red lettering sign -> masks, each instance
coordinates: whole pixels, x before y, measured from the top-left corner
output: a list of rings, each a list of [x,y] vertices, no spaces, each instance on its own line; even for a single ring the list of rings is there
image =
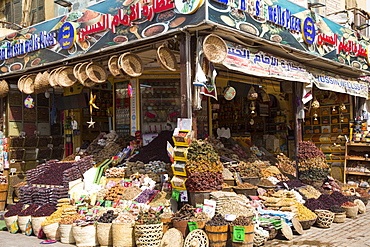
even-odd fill
[[[125,14],[124,9],[119,9],[117,14],[112,17],[110,14],[103,15],[101,21],[96,24],[88,26],[84,28],[80,28],[78,34],[78,39],[80,42],[88,38],[90,34],[103,31],[110,28],[113,33],[117,32],[116,31],[116,26],[121,25],[128,26],[132,26],[132,22],[139,19],[145,17],[147,20],[152,21],[155,13],[157,13],[169,10],[175,8],[174,0],[153,0],[153,5],[150,5],[150,0],[144,0],[143,6],[141,3],[137,3],[131,6],[130,7],[130,14]]]

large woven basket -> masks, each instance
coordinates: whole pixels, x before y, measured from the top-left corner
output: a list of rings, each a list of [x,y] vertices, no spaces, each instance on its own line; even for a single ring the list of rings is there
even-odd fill
[[[43,79],[43,74],[44,73],[40,72],[36,75],[34,83],[34,90],[36,94],[39,93],[41,93],[43,89],[42,81]]]
[[[315,210],[314,212],[316,213],[318,217],[316,221],[316,223],[319,227],[326,228],[330,228],[332,223],[334,219],[335,214],[333,212],[326,210]]]
[[[59,84],[57,82],[57,73],[64,67],[60,67],[60,68],[53,69],[50,73],[49,78],[49,83],[51,87],[56,88],[60,88]]]
[[[23,92],[26,94],[33,94],[34,92],[34,81],[36,77],[36,74],[31,74],[24,79]]]
[[[17,84],[19,91],[23,92],[24,82],[24,81],[28,76],[29,75],[24,75],[20,77]]]
[[[135,54],[129,52],[122,54],[118,59],[118,66],[122,69],[124,73],[132,77],[138,77],[142,75],[143,71],[143,63],[139,56]]]
[[[97,83],[102,83],[106,82],[107,78],[108,78],[108,74],[106,70],[102,65],[97,63],[92,62],[88,64],[86,68],[86,73],[89,79]]]
[[[83,63],[80,63],[76,64],[73,68],[73,73],[78,82],[82,83],[81,82],[81,78],[80,80],[78,71],[80,67],[82,64]]]
[[[155,246],[159,246],[161,242],[163,235],[163,224],[161,223],[162,224],[142,225],[135,225],[134,231],[135,233],[135,237],[136,245],[137,247],[146,246],[151,246],[149,247]]]
[[[73,73],[73,68],[68,66],[68,67],[66,66],[59,70],[59,72],[54,76],[57,76],[57,83],[62,87],[69,87],[73,85],[77,82],[77,80]]]
[[[2,98],[8,95],[9,90],[9,86],[7,82],[8,81],[2,80],[0,82],[0,98]]]
[[[160,66],[164,69],[166,70],[173,71],[171,72],[176,71],[177,67],[177,62],[176,58],[174,54],[169,48],[164,46],[165,45],[161,45],[157,50],[156,56]]]
[[[227,45],[224,40],[220,37],[216,35],[212,34],[206,36],[203,42],[203,50],[204,54],[209,61],[213,63],[221,63],[226,59],[228,48],[227,50]]]
[[[86,69],[89,63],[90,62],[86,62],[82,64],[81,64],[78,70],[78,77],[81,84],[86,87],[91,87],[97,84],[96,83],[90,79],[89,78],[87,74]]]
[[[108,68],[111,74],[116,77],[121,78],[129,78],[129,76],[124,74],[124,73],[120,68],[118,64],[118,62],[119,56],[117,55],[113,55],[115,56],[111,56],[108,62]]]

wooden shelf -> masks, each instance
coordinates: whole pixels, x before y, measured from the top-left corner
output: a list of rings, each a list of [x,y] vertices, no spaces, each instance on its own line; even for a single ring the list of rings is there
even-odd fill
[[[353,175],[369,176],[370,176],[370,172],[368,173],[363,172],[349,171],[345,171],[346,174]]]
[[[369,157],[368,159],[364,158],[357,157],[359,158],[350,157],[346,156],[347,161],[348,160],[355,161],[370,161]]]
[[[369,146],[370,148],[370,143],[358,143],[351,142],[347,143],[347,146],[354,146],[361,147],[365,147]]]

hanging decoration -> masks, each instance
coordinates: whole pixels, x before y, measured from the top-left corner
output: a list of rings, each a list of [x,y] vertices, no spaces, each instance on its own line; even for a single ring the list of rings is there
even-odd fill
[[[131,99],[133,95],[133,91],[132,86],[130,81],[128,84],[128,95]]]
[[[320,104],[318,100],[316,99],[314,99],[314,100],[311,104],[312,109],[318,109],[320,106]]]
[[[24,106],[27,108],[31,109],[35,107],[34,100],[30,95],[24,100]]]
[[[236,95],[236,91],[234,87],[228,86],[227,86],[224,91],[224,98],[227,100],[232,100]]]
[[[92,116],[93,108],[98,109],[99,109],[98,105],[97,107],[95,103],[96,97],[96,95],[93,95],[93,93],[91,89],[90,91],[90,99],[89,103],[90,107],[90,121],[86,122],[89,124],[88,127],[89,128],[93,128],[95,123],[93,120]]]

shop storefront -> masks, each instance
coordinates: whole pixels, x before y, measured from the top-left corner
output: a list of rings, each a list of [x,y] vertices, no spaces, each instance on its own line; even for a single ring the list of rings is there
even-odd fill
[[[357,168],[346,161],[348,141],[367,140],[363,133],[352,132],[350,123],[357,116],[360,100],[368,98],[368,83],[357,79],[370,73],[367,61],[369,40],[289,1],[176,1],[155,1],[149,2],[108,0],[39,24],[2,38],[0,75],[10,86],[6,101],[5,141],[3,160],[10,168],[27,161],[26,156],[38,166],[34,169],[25,168],[27,179],[18,186],[11,185],[20,201],[4,215],[9,230],[16,233],[10,226],[18,222],[21,232],[26,232],[25,223],[31,220],[34,233],[42,228],[48,239],[57,239],[57,231],[63,231],[61,243],[77,242],[77,246],[96,246],[95,235],[100,245],[120,245],[120,241],[129,241],[130,245],[145,246],[160,242],[165,232],[180,234],[178,243],[193,244],[192,238],[204,242],[204,246],[222,236],[222,246],[227,246],[227,242],[261,245],[281,232],[290,241],[293,237],[291,225],[301,234],[317,220],[319,227],[329,228],[336,215],[342,223],[346,217],[355,217],[369,197],[368,190],[341,185],[327,175],[343,180],[343,175],[358,172]],[[239,230],[252,239],[238,239],[234,226],[244,226]],[[231,240],[228,236],[229,222],[234,236]],[[90,238],[79,238],[85,230]],[[212,234],[212,227],[219,228],[217,234]],[[257,227],[263,221],[269,221],[262,228]],[[105,234],[113,228],[116,234]],[[151,234],[142,234],[143,228]],[[122,240],[123,230],[128,234]],[[48,160],[38,165],[40,159]]]

